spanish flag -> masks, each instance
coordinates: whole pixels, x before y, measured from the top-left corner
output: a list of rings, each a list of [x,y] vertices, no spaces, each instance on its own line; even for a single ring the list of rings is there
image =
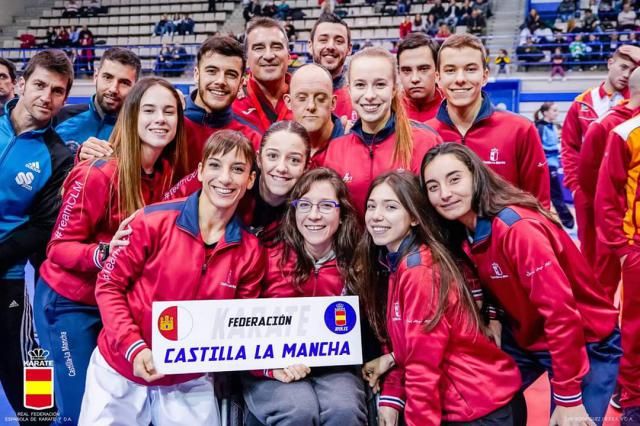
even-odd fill
[[[50,408],[54,406],[53,367],[29,367],[24,369],[24,404],[25,408],[40,410]]]

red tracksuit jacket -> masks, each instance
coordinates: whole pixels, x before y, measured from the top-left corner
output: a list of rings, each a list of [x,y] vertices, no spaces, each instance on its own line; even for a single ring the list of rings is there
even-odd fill
[[[596,216],[596,223],[598,238],[610,248],[619,258],[627,253],[640,251],[640,192],[638,183],[640,174],[640,116],[636,116],[614,128],[608,140],[607,151],[600,170],[597,187],[595,205],[595,211],[601,213]]]
[[[631,110],[627,106],[628,101],[623,101],[620,105],[613,107],[589,126],[586,132],[579,155],[578,179],[578,183],[590,203],[594,202],[599,171],[606,148],[608,136],[615,127],[639,113],[640,109]]]
[[[604,82],[597,87],[589,89],[576,97],[566,114],[561,133],[561,151],[564,174],[564,183],[572,192],[578,190],[578,173],[580,158],[580,153],[584,137],[590,124],[607,112],[608,110],[619,103],[624,98],[629,96],[617,92],[609,95],[604,88]]]
[[[247,121],[255,127],[263,134],[274,122],[285,120],[293,120],[292,112],[287,108],[283,99],[279,99],[274,110],[271,103],[264,94],[253,77],[250,77],[246,86],[240,96],[233,102],[232,107],[235,114]],[[289,84],[291,76],[287,74],[285,80],[286,89],[285,94],[289,91]]]
[[[187,136],[188,148],[189,169],[196,169],[198,164],[202,159],[203,149],[208,138],[214,133],[220,130],[235,130],[240,132],[248,138],[257,152],[260,146],[262,135],[259,129],[241,116],[232,111],[231,107],[221,112],[208,113],[202,108],[195,104],[194,100],[197,92],[193,91],[187,100],[187,106],[185,110],[185,127]]]
[[[357,114],[353,109],[350,96],[347,78],[345,74],[346,68],[344,72],[338,77],[333,80],[333,91],[337,98],[336,103],[336,107],[333,113],[340,118],[344,116],[350,121],[355,122],[358,118]]]
[[[434,99],[427,103],[421,107],[417,106],[406,93],[404,96],[404,105],[409,118],[412,120],[424,123],[431,119],[435,118],[441,104],[444,98],[441,91],[437,87],[435,90]]]
[[[130,245],[119,248],[110,256],[96,283],[96,295],[104,326],[98,338],[98,346],[101,353],[112,368],[131,381],[144,385],[171,385],[191,380],[199,375],[169,375],[150,384],[133,375],[132,363],[136,355],[144,349],[151,347],[152,326],[152,301],[252,298],[258,297],[265,264],[264,253],[256,237],[242,229],[239,219],[235,217],[226,225],[225,234],[219,241],[208,259],[198,225],[198,192],[185,199],[154,204],[139,212],[131,223]]]
[[[331,142],[325,157],[324,166],[332,168],[342,177],[348,188],[355,206],[361,218],[364,216],[366,202],[365,198],[370,184],[376,177],[385,172],[402,168],[401,163],[392,161],[396,141],[395,134],[395,118],[393,114],[384,128],[374,135],[365,134],[360,119],[352,128],[351,133]],[[427,151],[434,146],[442,142],[441,138],[428,126],[412,122],[413,152],[409,170],[416,174],[420,173],[421,162]]]
[[[345,131],[340,118],[336,115],[332,115],[333,130],[329,140],[327,144],[323,147],[317,151],[310,157],[307,169],[311,169],[320,167],[324,166],[326,156],[329,145],[334,140],[344,136]]]
[[[118,209],[117,177],[116,172],[117,159],[109,160],[89,160],[81,162],[72,169],[63,186],[63,200],[47,251],[47,259],[40,268],[41,277],[59,294],[73,301],[89,305],[96,305],[94,292],[95,288],[96,276],[103,266],[98,251],[98,242],[110,242],[121,221],[126,218]],[[161,200],[163,194],[172,184],[172,170],[167,160],[160,160],[158,169],[151,178],[143,174],[141,182],[143,199],[146,205]]]
[[[603,340],[611,334],[617,322],[617,312],[608,300],[588,264],[572,240],[562,229],[537,212],[517,206],[511,206],[502,210],[493,220],[478,218],[473,243],[464,245],[467,253],[476,265],[481,283],[485,291],[489,292],[504,311],[517,343],[522,349],[529,351],[549,351],[554,375],[552,382],[555,402],[559,405],[572,406],[581,404],[581,381],[590,368],[584,344]]]
[[[495,110],[487,94],[483,93],[483,99],[481,108],[471,128],[463,137],[450,119],[447,109],[447,101],[443,101],[435,118],[426,122],[439,133],[444,142],[457,142],[467,146],[475,152],[489,168],[514,185],[535,195],[546,208],[550,208],[550,192],[549,173],[545,155],[538,132],[534,124],[525,118],[511,112]]]
[[[514,361],[479,331],[465,331],[469,319],[453,314],[453,310],[448,310],[434,329],[425,332],[425,320],[434,314],[438,291],[439,277],[428,246],[408,248],[408,253],[400,258],[396,253],[390,255],[387,260],[390,271],[386,318],[388,334],[397,364],[385,378],[379,404],[404,411],[407,426],[441,425],[441,421],[466,422],[480,418],[508,404],[521,385],[520,374]],[[459,302],[453,292],[449,299],[452,307]],[[405,240],[401,246],[400,253],[407,244],[412,241]]]

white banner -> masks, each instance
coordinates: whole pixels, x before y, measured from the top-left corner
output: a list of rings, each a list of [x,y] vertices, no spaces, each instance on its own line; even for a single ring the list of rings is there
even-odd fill
[[[362,363],[362,352],[358,297],[353,296],[328,297],[256,299],[153,302],[153,324],[152,347],[154,362],[159,372],[164,374],[193,373],[281,368],[300,363],[309,366],[357,365]]]

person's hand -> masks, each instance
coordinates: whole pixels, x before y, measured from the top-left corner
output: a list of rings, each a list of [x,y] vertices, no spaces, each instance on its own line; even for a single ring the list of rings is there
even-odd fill
[[[131,215],[123,220],[120,224],[117,230],[109,244],[109,253],[111,254],[117,247],[130,245],[129,244],[128,236],[132,233],[132,229],[128,226],[135,216],[137,211]]]
[[[362,368],[362,375],[364,380],[368,382],[374,393],[379,393],[380,388],[379,383],[379,378],[395,365],[395,360],[391,354],[385,354],[366,363]]]
[[[551,417],[549,425],[552,426],[596,426],[592,419],[588,415],[583,404],[577,406],[571,407],[556,406],[556,407]]]
[[[636,46],[626,44],[619,47],[618,50],[621,53],[630,57],[636,64],[640,64],[640,48]]]
[[[344,129],[344,133],[345,135],[350,133],[352,128],[353,127],[355,123],[350,120],[349,120],[347,116],[344,115],[339,118]]]
[[[489,321],[488,330],[488,337],[489,337],[494,340],[494,341],[499,349],[501,346],[501,340],[502,324],[497,320],[491,320]]]
[[[151,349],[145,348],[136,355],[133,362],[133,368],[134,376],[141,378],[147,382],[151,382],[159,379],[165,376],[157,372],[155,368],[152,356]]]
[[[85,142],[81,144],[80,148],[79,157],[80,160],[85,160],[90,159],[107,157],[113,154],[113,150],[108,142],[103,140],[98,139],[94,137],[89,137]]]
[[[378,426],[396,426],[398,423],[399,411],[393,408],[385,406],[383,406],[378,409]]]
[[[284,383],[288,383],[300,380],[306,377],[311,371],[309,367],[305,365],[301,364],[295,364],[283,369],[273,369],[273,375],[274,379]]]

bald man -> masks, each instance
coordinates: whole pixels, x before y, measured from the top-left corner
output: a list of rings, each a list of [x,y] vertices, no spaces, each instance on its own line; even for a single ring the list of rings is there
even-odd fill
[[[606,148],[608,136],[615,127],[640,113],[640,68],[636,68],[629,77],[628,87],[630,94],[630,98],[619,105],[612,108],[589,126],[585,135],[580,152],[580,160],[578,166],[578,183],[584,197],[584,209],[586,226],[595,229],[595,220],[594,201],[597,188],[598,175]],[[599,280],[605,289],[609,299],[613,302],[620,278],[620,261],[597,237],[592,240],[586,240],[585,244],[594,245],[584,248],[588,252],[595,253],[593,266]]]
[[[288,109],[292,111],[293,119],[304,126],[309,134],[311,142],[311,151],[310,168],[323,166],[328,145],[330,141],[344,134],[344,129],[339,118],[333,113],[336,107],[337,98],[333,90],[332,76],[326,68],[316,64],[308,64],[299,68],[293,75],[290,82],[290,92],[284,95],[284,100]]]

